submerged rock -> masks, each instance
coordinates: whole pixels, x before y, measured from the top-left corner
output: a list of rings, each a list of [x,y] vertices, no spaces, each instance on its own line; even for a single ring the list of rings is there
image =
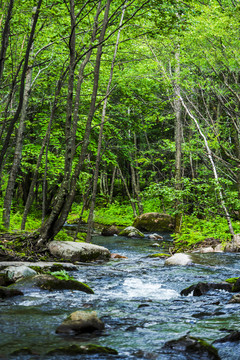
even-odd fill
[[[163,231],[173,231],[174,229],[174,218],[168,214],[164,214],[155,212],[150,212],[152,213],[146,213],[139,216],[134,220],[133,226],[142,231],[151,231],[149,232],[156,231],[160,232]]]
[[[144,234],[133,226],[130,226],[126,228],[119,233],[120,236],[125,236],[131,238],[135,237],[136,238],[141,238],[145,237]]]
[[[118,352],[114,349],[107,347],[92,344],[84,345],[79,346],[79,345],[74,344],[72,345],[57,348],[50,351],[45,355],[68,355],[89,354],[107,354],[118,355]]]
[[[56,333],[69,333],[67,334],[75,333],[79,334],[80,333],[91,333],[98,330],[99,331],[104,329],[104,324],[98,317],[96,312],[94,311],[77,311],[73,313],[68,317],[68,318],[64,320],[62,324],[56,329]]]
[[[217,349],[213,346],[205,341],[204,340],[187,335],[186,335],[178,339],[169,341],[164,345],[163,350],[168,350],[173,355],[181,354],[187,356],[186,359],[203,360],[220,360]]]
[[[167,259],[166,260],[164,264],[167,265],[179,265],[183,266],[190,265],[192,264],[192,260],[190,256],[190,255],[182,253],[177,253]]]
[[[8,298],[20,295],[23,295],[23,292],[17,289],[10,288],[6,287],[0,286],[0,298],[5,299],[3,298]]]
[[[239,342],[240,340],[240,331],[234,330],[236,331],[231,331],[230,334],[220,339],[215,340],[213,343],[217,343],[234,342]]]
[[[70,280],[61,279],[49,274],[40,274],[28,279],[19,280],[17,286],[24,289],[32,288],[37,287],[44,290],[50,290],[48,291],[57,290],[72,290],[81,291],[86,293],[93,294],[94,292],[89,286],[83,283],[76,280],[68,279]]]
[[[78,261],[85,262],[92,261],[100,259],[106,260],[110,258],[110,251],[104,247],[87,243],[83,243],[68,241],[51,241],[48,246],[50,253],[54,256],[65,260],[69,260],[73,262]]]
[[[207,283],[199,282],[199,283],[191,285],[191,286],[182,290],[180,294],[186,296],[192,293],[193,293],[193,296],[199,296],[203,295],[209,291],[214,290],[224,290],[230,292],[232,291],[232,285],[226,282],[220,283]]]
[[[116,253],[112,253],[111,256],[112,259],[119,259],[124,258],[122,259],[127,259],[127,257]]]

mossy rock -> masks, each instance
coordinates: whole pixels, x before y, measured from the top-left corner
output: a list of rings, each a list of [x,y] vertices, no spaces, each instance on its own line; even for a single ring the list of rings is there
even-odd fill
[[[234,278],[229,278],[225,280],[227,282],[233,284],[237,283],[235,282],[240,278],[238,277],[232,277]]]
[[[0,286],[0,298],[8,298],[20,295],[23,295],[23,292],[17,289],[15,289],[7,287]]]
[[[232,288],[232,291],[235,292],[240,292],[240,278],[238,278],[234,284]]]
[[[37,281],[37,285],[41,288],[47,290],[76,290],[84,292],[90,294],[94,294],[94,291],[87,285],[83,283],[76,280],[69,279],[69,280],[60,279],[55,277],[56,276],[48,275],[38,275],[34,277]]]
[[[106,347],[92,344],[84,345],[78,346],[80,345],[72,344],[74,345],[65,346],[54,349],[49,351],[46,355],[68,355],[89,354],[107,354],[118,355],[117,351],[109,347]]]
[[[160,253],[155,253],[157,254],[152,254],[147,257],[154,258],[163,258],[164,259],[171,256],[170,254]]]
[[[36,356],[36,352],[31,349],[32,348],[26,347],[21,348],[17,349],[10,353],[12,354],[9,355],[13,356],[16,355],[14,356],[24,355],[22,356],[27,355],[33,355],[35,354]]]
[[[52,275],[48,274],[39,274],[29,279],[25,279],[18,281],[17,286],[22,289],[34,288],[37,287],[44,290],[50,290],[48,291],[57,290],[72,290],[81,291],[90,294],[94,294],[94,291],[87,285],[83,283],[76,280],[71,280],[73,279],[68,280],[60,279]]]
[[[232,291],[235,292],[239,292],[240,290],[240,278],[238,277],[232,277],[234,278],[229,278],[225,280],[227,283],[232,284]]]
[[[122,230],[119,234],[119,236],[123,236],[131,238],[143,238],[145,237],[143,233],[135,227],[133,226],[129,226]]]
[[[72,334],[73,332],[77,334],[84,333],[92,333],[96,331],[100,331],[104,329],[104,324],[98,317],[96,312],[94,311],[76,311],[72,313],[62,322],[62,324],[57,327],[56,332],[57,333],[59,333]]]
[[[212,345],[208,343],[204,340],[199,338],[193,337],[189,335],[186,335],[178,339],[169,341],[164,345],[163,349],[166,350],[168,349],[171,353],[172,354],[184,354],[184,355],[195,359],[195,360],[199,359],[200,360],[204,358],[204,359],[213,360],[220,360],[217,349]]]
[[[14,280],[10,279],[9,278],[7,274],[5,273],[0,273],[0,286],[8,286],[14,283]]]
[[[134,220],[133,226],[142,231],[159,232],[172,232],[174,229],[174,225],[175,221],[173,217],[167,214],[157,213],[158,212],[153,212],[151,213],[146,213],[139,216]]]

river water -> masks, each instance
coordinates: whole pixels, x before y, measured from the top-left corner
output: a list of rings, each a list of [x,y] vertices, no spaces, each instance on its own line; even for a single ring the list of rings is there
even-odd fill
[[[21,296],[0,302],[0,322],[1,326],[0,347],[0,359],[72,359],[99,359],[149,359],[166,360],[175,359],[182,360],[190,358],[179,353],[172,355],[162,348],[165,342],[188,334],[199,337],[210,343],[229,334],[228,330],[239,330],[240,318],[240,304],[227,304],[232,295],[224,291],[215,291],[199,297],[189,296],[185,297],[180,295],[181,290],[194,283],[207,281],[216,282],[222,281],[227,278],[239,276],[240,264],[240,254],[194,254],[194,265],[185,267],[175,266],[170,267],[164,266],[164,260],[149,257],[149,255],[158,252],[166,252],[171,243],[170,235],[163,234],[164,240],[160,248],[154,248],[152,239],[130,239],[122,237],[109,237],[95,236],[92,242],[106,247],[113,253],[124,255],[128,259],[114,259],[105,263],[92,263],[79,266],[79,270],[70,273],[78,280],[85,282],[94,290],[95,294],[87,294],[76,291],[56,291],[52,292],[36,290],[28,290]],[[95,310],[105,324],[105,330],[102,334],[72,337],[64,337],[55,333],[55,329],[68,315],[77,310]],[[89,343],[110,347],[117,350],[119,355],[72,355],[50,356],[43,354],[54,347],[72,344],[84,345]],[[221,359],[228,360],[240,360],[240,347],[239,343],[230,343],[216,344]],[[31,347],[33,355],[10,356],[11,351],[25,347]]]

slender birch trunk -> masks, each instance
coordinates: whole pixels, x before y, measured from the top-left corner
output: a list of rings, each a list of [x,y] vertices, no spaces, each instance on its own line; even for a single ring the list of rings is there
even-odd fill
[[[232,225],[230,216],[226,207],[220,183],[219,184],[219,179],[215,164],[212,155],[208,142],[206,137],[202,131],[199,123],[196,118],[188,108],[183,100],[181,96],[180,97],[180,98],[182,105],[191,119],[193,120],[199,133],[203,139],[205,147],[207,151],[207,155],[211,164],[214,176],[217,186],[219,197],[221,205],[226,217],[230,233],[233,237],[234,239],[235,234]]]

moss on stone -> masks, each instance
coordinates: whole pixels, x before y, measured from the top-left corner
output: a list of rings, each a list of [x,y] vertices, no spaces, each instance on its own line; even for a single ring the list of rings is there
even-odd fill
[[[161,258],[170,257],[171,255],[170,254],[160,253],[155,253],[157,254],[153,254],[149,255],[149,257],[154,258]]]
[[[232,277],[234,278],[229,278],[225,280],[226,282],[230,283],[235,284],[236,282],[239,278],[240,277]]]
[[[51,275],[46,275],[40,276],[42,275],[40,275],[34,276],[38,286],[42,289],[47,290],[76,290],[84,292],[90,294],[94,294],[94,291],[87,285],[79,281],[70,279],[71,280],[65,280],[57,278]]]
[[[35,271],[39,274],[45,274],[46,273],[44,269],[40,266],[38,266],[32,265],[34,266],[30,266],[28,267]]]
[[[80,346],[75,344],[71,344],[73,345],[60,347],[49,351],[46,355],[58,355],[56,354],[64,355],[68,355],[87,354],[110,354],[117,355],[118,353],[116,350],[111,348],[93,344],[84,345]]]
[[[11,351],[11,356],[16,355],[14,356],[23,355],[31,355],[36,354],[35,351],[34,352],[31,348],[27,347],[22,347],[24,348],[17,349],[12,352]]]

